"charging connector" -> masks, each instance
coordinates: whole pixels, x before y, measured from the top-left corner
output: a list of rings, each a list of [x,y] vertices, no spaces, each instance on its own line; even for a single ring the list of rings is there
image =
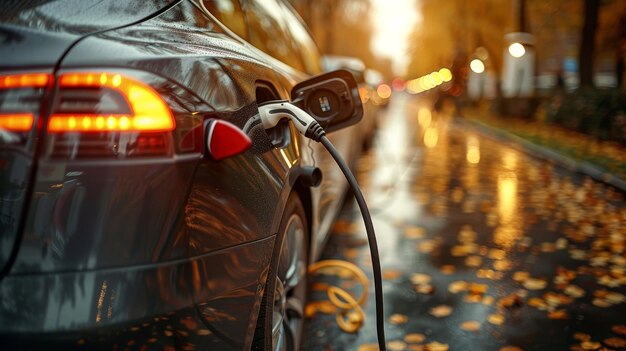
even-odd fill
[[[275,127],[279,121],[285,118],[292,120],[296,128],[302,135],[315,141],[319,142],[321,137],[325,135],[325,133],[323,129],[316,120],[303,110],[287,101],[275,101],[259,105],[259,112],[262,124],[266,130]]]
[[[265,129],[273,128],[281,119],[286,118],[292,120],[294,125],[299,132],[306,137],[321,143],[333,158],[341,170],[349,184],[359,207],[365,224],[372,262],[375,295],[376,325],[379,350],[382,351],[386,350],[386,345],[384,331],[384,317],[382,283],[382,276],[378,249],[375,232],[370,213],[357,181],[347,164],[339,153],[325,135],[325,132],[316,120],[307,113],[301,109],[287,101],[273,101],[259,106],[259,112],[261,121]]]

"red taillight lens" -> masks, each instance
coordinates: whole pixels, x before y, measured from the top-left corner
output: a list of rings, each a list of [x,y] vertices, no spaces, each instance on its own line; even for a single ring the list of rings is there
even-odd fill
[[[42,93],[42,88],[45,88],[52,79],[51,74],[41,73],[28,73],[24,74],[19,74],[0,76],[0,131],[3,130],[11,132],[26,132],[32,129],[35,117],[39,110]]]
[[[53,133],[64,132],[122,132],[126,131],[151,132],[160,132],[171,131],[176,127],[172,113],[167,105],[153,88],[148,85],[130,77],[115,73],[81,73],[68,73],[61,75],[59,84],[61,97],[60,102],[48,121],[48,130]]]

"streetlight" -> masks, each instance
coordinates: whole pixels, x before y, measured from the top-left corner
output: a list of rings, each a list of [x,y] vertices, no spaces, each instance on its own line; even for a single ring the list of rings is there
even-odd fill
[[[477,59],[473,59],[470,63],[470,69],[474,72],[478,74],[479,74],[483,73],[485,69],[485,65],[484,64],[481,60]]]
[[[525,46],[520,43],[516,42],[514,42],[507,48],[512,57],[518,58],[523,57],[526,52]]]

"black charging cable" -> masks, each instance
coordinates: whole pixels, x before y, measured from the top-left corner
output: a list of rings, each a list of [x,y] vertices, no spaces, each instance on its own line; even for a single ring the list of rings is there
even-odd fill
[[[364,221],[371,255],[374,282],[375,298],[376,322],[377,335],[379,348],[381,351],[386,350],[384,328],[383,292],[382,291],[382,277],[380,259],[375,232],[370,213],[360,188],[355,177],[346,163],[330,141],[325,135],[322,135],[319,141],[326,149],[336,162],[347,180],[358,204]]]
[[[264,128],[267,129],[274,127],[281,119],[286,118],[291,120],[298,131],[304,136],[322,144],[333,158],[346,178],[359,206],[365,225],[371,255],[374,283],[377,337],[380,351],[385,351],[386,349],[384,330],[384,319],[382,281],[382,277],[379,253],[372,218],[365,200],[355,177],[341,155],[326,136],[324,130],[315,119],[303,110],[287,101],[275,101],[259,105],[259,115]]]

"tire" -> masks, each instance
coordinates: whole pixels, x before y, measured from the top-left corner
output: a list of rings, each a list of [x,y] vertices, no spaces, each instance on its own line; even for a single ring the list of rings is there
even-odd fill
[[[306,302],[307,290],[308,241],[309,235],[307,219],[302,203],[297,193],[292,193],[289,197],[282,217],[268,274],[268,279],[260,309],[252,348],[253,350],[298,351],[302,342],[304,319],[304,310]]]

